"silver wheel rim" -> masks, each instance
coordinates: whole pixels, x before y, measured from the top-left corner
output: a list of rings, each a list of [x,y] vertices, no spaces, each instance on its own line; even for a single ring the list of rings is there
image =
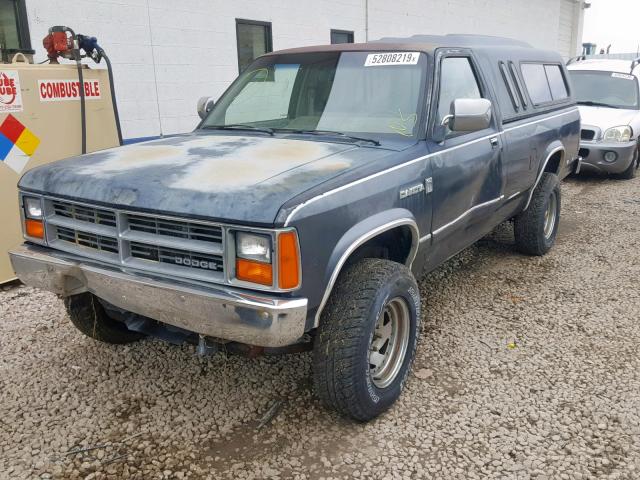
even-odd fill
[[[406,301],[400,297],[395,297],[387,303],[376,323],[369,349],[369,365],[371,378],[375,386],[379,388],[384,388],[390,385],[399,374],[405,358],[409,342],[410,320],[410,312]]]
[[[557,215],[557,196],[554,191],[551,196],[546,210],[544,216],[544,235],[546,239],[549,239],[552,235],[555,227]]]

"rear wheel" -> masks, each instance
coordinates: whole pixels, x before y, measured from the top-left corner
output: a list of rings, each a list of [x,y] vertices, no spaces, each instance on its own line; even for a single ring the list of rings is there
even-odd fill
[[[561,201],[560,181],[554,173],[545,172],[535,189],[529,206],[526,210],[517,215],[514,220],[514,228],[516,248],[523,253],[540,256],[546,254],[551,248],[555,242],[560,219]]]
[[[131,343],[146,337],[141,333],[129,330],[124,323],[115,320],[108,316],[102,305],[94,295],[89,292],[64,298],[64,302],[71,321],[77,329],[87,336],[99,341],[112,344],[122,344]]]
[[[415,352],[420,318],[420,302],[417,284],[410,270],[405,266],[388,260],[374,259],[363,259],[354,264],[341,274],[324,311],[314,347],[313,362],[313,376],[315,392],[326,406],[358,421],[367,421],[379,415],[390,407],[399,397],[409,372]]]

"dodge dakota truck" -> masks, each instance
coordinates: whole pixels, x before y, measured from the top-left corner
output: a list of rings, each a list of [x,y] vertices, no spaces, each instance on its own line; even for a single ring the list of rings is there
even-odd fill
[[[314,391],[322,403],[357,421],[367,421],[387,410],[402,393],[417,346],[423,307],[416,279],[483,237],[502,222],[513,220],[517,250],[529,255],[545,255],[555,242],[561,211],[561,180],[577,166],[581,122],[561,56],[504,38],[450,35],[384,39],[371,43],[305,47],[269,53],[256,59],[217,101],[199,101],[202,123],[191,133],[72,158],[28,171],[18,183],[25,243],[11,252],[13,268],[24,283],[62,295],[72,323],[87,336],[108,343],[128,343],[150,335],[195,342],[204,352],[221,344],[274,352],[297,348],[312,348]]]

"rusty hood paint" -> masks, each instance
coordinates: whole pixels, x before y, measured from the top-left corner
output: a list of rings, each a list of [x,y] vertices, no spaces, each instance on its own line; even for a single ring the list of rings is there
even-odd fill
[[[194,133],[111,149],[72,158],[33,169],[24,175],[19,183],[20,189],[84,201],[138,210],[155,211],[160,213],[256,224],[272,224],[281,206],[289,199],[360,164],[373,156],[381,155],[384,151],[356,146],[352,144],[334,143],[288,138]]]

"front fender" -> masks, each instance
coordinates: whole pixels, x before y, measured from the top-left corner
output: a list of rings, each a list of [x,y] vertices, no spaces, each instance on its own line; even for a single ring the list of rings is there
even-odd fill
[[[313,326],[318,327],[321,314],[341,271],[351,254],[360,246],[369,240],[385,232],[397,227],[406,226],[410,228],[412,233],[412,245],[405,264],[410,267],[417,253],[420,235],[415,218],[408,209],[396,208],[378,213],[361,221],[346,231],[337,243],[331,255],[324,274],[324,282],[325,288],[321,302],[316,312]]]

